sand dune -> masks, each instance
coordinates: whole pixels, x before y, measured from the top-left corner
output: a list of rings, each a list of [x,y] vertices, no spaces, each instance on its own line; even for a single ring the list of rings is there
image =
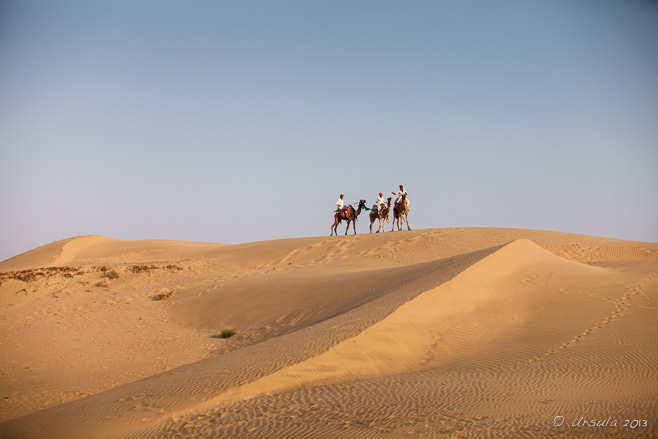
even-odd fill
[[[78,266],[123,264],[127,262],[162,262],[202,257],[206,254],[224,246],[220,244],[213,244],[182,241],[149,240],[139,241],[126,241],[116,240],[103,236],[80,236],[59,241],[38,248],[1,262],[0,267],[1,271],[21,270],[33,268],[65,266],[71,265]]]
[[[556,257],[528,240],[517,240],[474,264],[451,280],[406,302],[382,320],[367,328],[361,333],[330,348],[327,352],[278,371],[274,374],[240,387],[229,390],[212,403],[253,398],[304,386],[359,379],[412,371],[458,361],[465,356],[491,357],[507,347],[515,332],[524,329],[524,339],[528,336],[529,311],[547,299],[534,292],[535,288],[509,289],[509,285],[529,280],[531,275],[552,273],[556,270],[594,278],[602,275],[604,270],[569,262]],[[515,342],[512,351],[517,352],[521,347]],[[495,353],[488,352],[492,345],[496,346]],[[533,346],[523,346],[530,351]],[[504,354],[509,359],[512,352]],[[540,334],[533,334],[532,340]]]
[[[165,241],[120,241],[98,236],[72,238],[47,245],[0,263],[2,404],[0,431],[1,437],[297,437],[301,438],[438,437],[652,437],[657,434],[658,366],[658,245],[563,233],[510,229],[435,229],[407,232],[327,238],[304,238],[234,245]],[[612,419],[618,425],[592,426],[575,424],[580,419]],[[236,328],[236,337],[219,339],[222,329]],[[646,421],[647,426],[622,426],[626,420]],[[563,427],[553,425],[557,415],[566,418]]]

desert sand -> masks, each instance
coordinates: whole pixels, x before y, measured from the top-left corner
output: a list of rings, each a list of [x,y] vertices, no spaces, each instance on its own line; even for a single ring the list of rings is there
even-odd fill
[[[0,263],[0,438],[452,438],[654,437],[658,436],[658,244],[544,231],[489,228],[450,228],[332,237],[313,237],[230,245],[174,241],[122,241],[100,236],[86,236],[57,241]],[[220,336],[228,328],[237,332],[230,339]]]

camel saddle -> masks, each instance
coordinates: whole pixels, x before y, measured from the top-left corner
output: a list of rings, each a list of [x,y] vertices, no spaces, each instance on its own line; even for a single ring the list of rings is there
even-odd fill
[[[340,212],[336,213],[335,217],[341,220],[347,220],[349,215],[350,207],[343,207],[343,208]]]

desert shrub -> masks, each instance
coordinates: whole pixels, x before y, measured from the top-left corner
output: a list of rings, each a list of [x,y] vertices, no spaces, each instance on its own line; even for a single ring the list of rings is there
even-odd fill
[[[161,289],[159,294],[157,294],[154,298],[154,300],[164,300],[170,297],[175,293],[175,289],[174,289],[165,288]]]
[[[120,276],[118,271],[114,269],[113,268],[110,272],[105,275],[105,277],[111,280],[111,279],[115,279],[119,277]]]
[[[144,271],[148,272],[149,271],[158,269],[158,266],[152,265],[134,265],[129,269],[134,273],[139,273]]]
[[[222,330],[220,334],[220,338],[225,338],[223,339],[229,338],[235,335],[237,332],[236,328],[232,328],[230,329],[226,329]]]

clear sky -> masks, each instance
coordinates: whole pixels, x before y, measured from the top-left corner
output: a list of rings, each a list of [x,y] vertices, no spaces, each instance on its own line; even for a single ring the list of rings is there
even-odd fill
[[[229,243],[329,234],[335,202],[342,192],[350,204],[363,197],[371,207],[379,192],[389,193],[404,183],[411,201],[411,223],[414,228],[492,226],[551,230],[658,242],[658,2],[633,0],[461,1],[310,1],[0,0],[0,260],[72,235],[101,234],[117,239],[171,239]],[[356,228],[366,234],[369,223],[363,214]]]

